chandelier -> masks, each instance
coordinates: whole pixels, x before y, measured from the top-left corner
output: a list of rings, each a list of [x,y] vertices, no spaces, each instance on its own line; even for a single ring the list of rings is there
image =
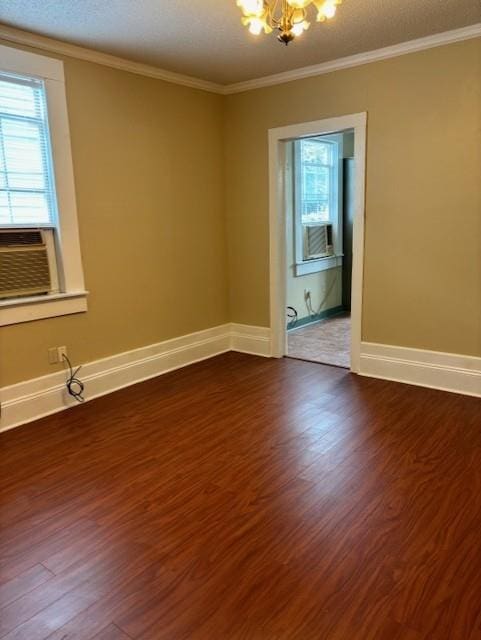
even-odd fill
[[[334,16],[336,11],[336,5],[341,4],[342,0],[236,0],[243,13],[242,22],[252,34],[258,35],[263,31],[268,34],[275,30],[279,31],[277,36],[278,40],[286,45],[309,28],[310,23],[307,19],[309,6],[313,5],[317,12],[316,20],[320,23]]]

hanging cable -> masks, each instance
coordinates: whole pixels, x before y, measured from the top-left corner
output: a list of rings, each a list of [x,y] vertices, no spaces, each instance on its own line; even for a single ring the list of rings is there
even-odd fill
[[[80,403],[84,402],[85,398],[83,397],[84,385],[80,379],[76,377],[78,373],[82,366],[80,366],[73,370],[71,363],[68,357],[64,354],[62,354],[63,359],[65,360],[69,368],[69,375],[66,381],[66,387],[69,394],[73,397]]]
[[[318,307],[317,311],[314,310],[312,306],[312,301],[310,297],[306,300],[306,304],[309,315],[313,318],[318,316],[321,312],[333,289],[338,280],[341,276],[341,269],[336,268],[329,271],[334,271],[333,277],[331,282],[325,294]],[[328,273],[329,270],[325,272]]]
[[[288,330],[293,328],[296,326],[298,318],[298,314],[297,310],[293,307],[291,306],[287,306],[287,328]]]

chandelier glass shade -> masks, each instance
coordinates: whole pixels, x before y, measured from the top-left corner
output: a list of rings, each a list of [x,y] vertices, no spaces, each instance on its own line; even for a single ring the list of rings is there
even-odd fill
[[[277,29],[278,33],[277,39],[286,45],[300,35],[310,27],[309,19],[311,10],[315,9],[317,22],[323,22],[335,15],[337,5],[341,4],[342,0],[237,0],[237,4],[243,13],[242,22],[252,34],[270,33]]]

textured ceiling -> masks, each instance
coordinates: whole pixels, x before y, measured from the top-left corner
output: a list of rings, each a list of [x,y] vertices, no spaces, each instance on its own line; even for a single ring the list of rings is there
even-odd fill
[[[253,37],[240,23],[240,12],[232,0],[0,0],[0,23],[169,70],[224,84],[243,81],[326,61],[481,22],[481,0],[344,0],[333,20],[323,24],[313,23],[310,30],[286,48],[277,42],[274,35]]]

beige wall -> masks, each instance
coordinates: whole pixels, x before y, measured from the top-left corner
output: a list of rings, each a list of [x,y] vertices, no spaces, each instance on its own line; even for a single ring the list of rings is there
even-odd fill
[[[226,214],[228,227],[230,312],[234,322],[269,326],[268,179],[267,132],[269,128],[362,111],[368,111],[365,272],[362,338],[368,341],[481,356],[481,39],[468,41],[303,80],[226,97]]]
[[[65,59],[65,70],[81,241],[89,309],[87,313],[21,324],[1,329],[1,386],[53,372],[57,367],[47,364],[47,347],[66,344],[74,362],[85,362],[224,323],[228,320],[227,305],[226,251],[223,210],[222,97],[73,59]]]
[[[368,140],[365,283],[362,336],[369,341],[481,356],[481,164],[480,119],[481,38],[279,86],[223,97],[67,58],[65,66],[82,251],[90,304],[88,313],[16,325],[0,330],[1,386],[55,371],[47,362],[47,347],[66,344],[74,362],[85,362],[229,321],[265,326],[269,323],[267,130],[272,127],[360,111],[368,111]]]

